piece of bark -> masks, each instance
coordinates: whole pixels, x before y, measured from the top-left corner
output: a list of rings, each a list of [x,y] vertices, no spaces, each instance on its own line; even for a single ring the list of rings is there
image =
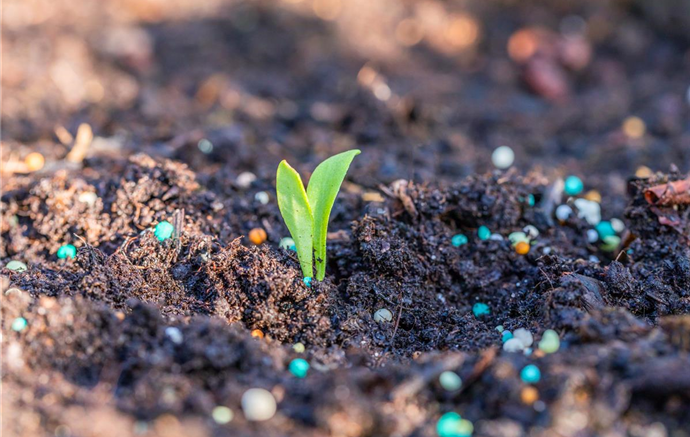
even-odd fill
[[[668,206],[675,205],[690,204],[690,178],[686,179],[659,185],[645,189],[644,196],[648,203],[658,206]]]

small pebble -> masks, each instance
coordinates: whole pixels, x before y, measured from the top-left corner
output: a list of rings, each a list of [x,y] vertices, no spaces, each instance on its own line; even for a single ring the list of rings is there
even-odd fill
[[[500,146],[493,151],[491,156],[492,162],[495,167],[499,169],[507,169],[513,164],[515,156],[514,151],[510,147],[506,146]]]
[[[527,204],[531,207],[532,207],[536,204],[536,200],[534,195],[533,194],[529,194],[527,197]]]
[[[293,345],[293,351],[300,354],[305,352],[306,349],[304,344],[300,342],[299,342]]]
[[[91,206],[95,204],[98,199],[98,197],[96,193],[92,192],[81,192],[78,197],[78,201],[86,204]]]
[[[250,172],[244,172],[239,175],[238,176],[236,180],[237,185],[241,188],[246,188],[250,187],[253,182],[257,179],[256,175]]]
[[[539,231],[535,226],[531,225],[528,225],[523,228],[523,232],[526,234],[529,239],[534,239],[539,236]]]
[[[511,338],[503,344],[503,350],[510,353],[519,352],[523,350],[524,350],[525,346],[519,339],[515,338]]]
[[[30,172],[37,171],[44,167],[45,163],[45,158],[41,153],[33,152],[25,157],[24,162]]]
[[[27,327],[28,323],[26,319],[22,317],[19,317],[14,319],[11,325],[11,329],[17,332],[21,332],[23,330]]]
[[[556,208],[555,215],[558,220],[562,222],[566,221],[571,216],[572,212],[573,212],[571,207],[567,205],[563,204],[561,205],[560,205]]]
[[[530,347],[533,343],[533,337],[532,333],[528,330],[524,328],[517,328],[513,333],[513,337],[518,339],[522,342],[525,347]]]
[[[468,238],[463,234],[457,234],[452,237],[451,242],[454,247],[458,247],[468,243]]]
[[[382,309],[377,310],[374,315],[374,320],[379,323],[384,322],[391,322],[393,318],[391,311],[386,308],[382,308]]]
[[[590,255],[588,258],[589,261],[593,263],[599,263],[600,261],[600,259],[594,255]]]
[[[207,139],[204,138],[200,140],[199,141],[197,145],[200,151],[205,154],[210,154],[213,150],[214,147],[212,143]]]
[[[514,246],[518,244],[520,242],[524,242],[529,243],[529,239],[526,233],[524,232],[514,232],[510,234],[509,234],[508,238],[512,245]]]
[[[646,126],[643,120],[638,117],[634,116],[630,116],[625,119],[622,125],[622,129],[626,136],[632,139],[638,139],[644,136],[646,131]]]
[[[535,387],[531,386],[525,386],[521,391],[521,400],[524,404],[531,405],[539,399],[539,392]]]
[[[174,228],[172,224],[167,221],[162,221],[156,225],[154,230],[154,234],[159,241],[164,241],[170,238],[173,234]]]
[[[495,241],[502,241],[504,240],[503,236],[497,233],[492,233],[489,238],[490,240]]]
[[[497,325],[495,329],[500,333],[502,333],[504,331],[504,327],[501,325]]]
[[[506,343],[505,342],[513,338],[513,334],[511,331],[507,331],[507,330],[502,332],[502,342]]]
[[[262,330],[258,329],[255,329],[251,331],[251,336],[255,338],[260,338],[260,339],[264,338],[264,334]]]
[[[606,252],[613,252],[619,248],[621,242],[621,238],[617,236],[608,236],[603,239],[603,244],[601,245],[601,249]]]
[[[267,238],[267,234],[265,230],[261,228],[254,228],[252,229],[251,229],[248,235],[249,240],[255,245],[259,245],[265,242]]]
[[[262,388],[253,388],[246,391],[241,398],[241,404],[245,418],[249,421],[264,421],[273,417],[277,410],[277,406],[275,398],[269,391]]]
[[[543,334],[538,346],[541,351],[548,354],[554,353],[558,351],[560,347],[560,341],[558,333],[554,330],[548,329]]]
[[[279,247],[283,249],[289,250],[296,251],[296,247],[295,243],[293,239],[289,237],[285,237],[280,240]]]
[[[20,296],[24,293],[18,288],[16,288],[12,287],[14,288],[9,288],[9,289],[5,291],[5,295],[8,296],[13,295]]]
[[[490,314],[490,309],[488,305],[484,303],[479,302],[474,304],[472,310],[474,315],[478,318],[482,316]]]
[[[524,350],[524,354],[527,356],[529,356],[533,353],[533,349],[531,348],[525,348]]]
[[[459,437],[458,429],[462,419],[460,415],[454,412],[449,412],[442,415],[439,419],[437,423],[436,429],[439,437]]]
[[[569,196],[575,196],[579,194],[583,191],[584,187],[582,180],[576,176],[572,175],[565,178],[564,188],[564,192]]]
[[[593,243],[597,242],[599,238],[599,236],[598,232],[594,229],[588,229],[587,232],[587,238],[588,242]]]
[[[255,200],[261,204],[264,205],[268,204],[269,200],[269,194],[264,191],[260,191],[255,194]]]
[[[448,391],[456,391],[460,389],[462,385],[462,381],[459,375],[452,371],[443,371],[439,376],[439,382],[442,388]]]
[[[215,422],[221,425],[227,424],[227,423],[231,422],[234,417],[234,413],[230,408],[223,406],[216,406],[212,411],[212,416]]]
[[[603,241],[606,237],[615,236],[615,231],[610,221],[602,221],[594,227],[599,234],[599,238]]]
[[[591,190],[586,193],[585,192],[584,198],[587,200],[592,201],[597,203],[601,203],[602,199],[601,194],[596,190]]]
[[[310,288],[312,287],[313,278],[311,277],[305,277],[304,279],[303,277],[303,282],[305,285],[306,286]]]
[[[490,238],[491,234],[491,232],[489,228],[485,226],[480,226],[478,229],[477,233],[478,237],[482,240],[486,240]]]
[[[639,178],[645,178],[643,179],[650,178],[653,174],[653,172],[649,167],[645,166],[641,166],[636,169],[635,176]]]
[[[520,376],[523,382],[530,384],[538,383],[541,378],[541,373],[538,367],[532,364],[531,364],[524,367],[521,372]]]
[[[20,261],[14,260],[12,260],[5,265],[5,269],[6,268],[13,271],[22,272],[27,270],[27,265],[24,263]]]
[[[457,427],[456,433],[456,437],[471,437],[474,431],[474,427],[472,422],[466,419],[461,419]]]
[[[74,259],[77,251],[75,246],[71,244],[67,244],[60,247],[57,252],[57,256],[59,259],[63,259],[67,258]]]
[[[133,429],[134,427],[134,434],[137,435],[143,435],[148,433],[149,429],[149,423],[145,421],[141,420],[137,420],[134,424]]]
[[[515,245],[515,250],[517,254],[521,255],[525,255],[529,253],[530,247],[529,243],[522,241]]]
[[[575,206],[578,210],[578,217],[583,218],[587,221],[590,225],[595,226],[601,221],[601,207],[599,203],[595,202],[582,198],[578,198],[573,202]]]
[[[617,218],[612,218],[610,221],[611,225],[613,229],[616,233],[622,233],[625,229],[625,225],[623,221]]]
[[[183,335],[179,328],[175,327],[168,327],[164,330],[166,335],[173,343],[177,344],[181,344],[183,341]]]
[[[301,379],[306,377],[310,366],[306,360],[301,358],[297,358],[292,360],[289,365],[289,370],[292,375],[296,377]]]

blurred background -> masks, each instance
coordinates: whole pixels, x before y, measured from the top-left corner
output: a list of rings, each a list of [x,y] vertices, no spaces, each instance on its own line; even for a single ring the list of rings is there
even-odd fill
[[[3,1],[2,87],[3,173],[27,173],[64,159],[77,142],[89,142],[85,163],[114,162],[134,152],[181,160],[202,174],[251,171],[268,179],[281,158],[314,164],[333,152],[360,146],[368,158],[354,170],[363,186],[407,177],[422,181],[453,180],[471,173],[491,169],[491,150],[506,144],[516,152],[515,166],[522,170],[580,174],[607,193],[622,193],[628,177],[675,166],[687,172],[690,162],[690,2],[681,0],[648,1],[618,0],[492,0],[460,1],[336,0],[7,0]]]

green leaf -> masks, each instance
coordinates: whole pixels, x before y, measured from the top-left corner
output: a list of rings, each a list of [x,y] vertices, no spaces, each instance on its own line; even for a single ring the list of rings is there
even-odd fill
[[[278,207],[295,243],[301,268],[305,277],[313,277],[313,214],[303,184],[299,175],[284,159],[278,166],[276,179]]]
[[[361,150],[351,150],[334,156],[324,161],[316,168],[311,177],[308,185],[307,196],[313,212],[314,222],[314,245],[317,270],[316,279],[320,281],[325,278],[326,258],[326,244],[328,223],[331,210],[345,176],[354,157],[359,154]]]

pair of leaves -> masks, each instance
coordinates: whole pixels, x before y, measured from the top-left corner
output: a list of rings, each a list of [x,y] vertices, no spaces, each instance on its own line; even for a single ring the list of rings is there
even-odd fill
[[[306,191],[298,173],[284,160],[280,164],[277,171],[277,198],[280,211],[294,241],[302,270],[305,277],[313,277],[313,261],[315,256],[317,270],[316,279],[320,281],[325,278],[327,228],[331,210],[348,169],[355,156],[359,154],[360,150],[351,150],[334,156],[324,161],[316,168],[311,177]]]

